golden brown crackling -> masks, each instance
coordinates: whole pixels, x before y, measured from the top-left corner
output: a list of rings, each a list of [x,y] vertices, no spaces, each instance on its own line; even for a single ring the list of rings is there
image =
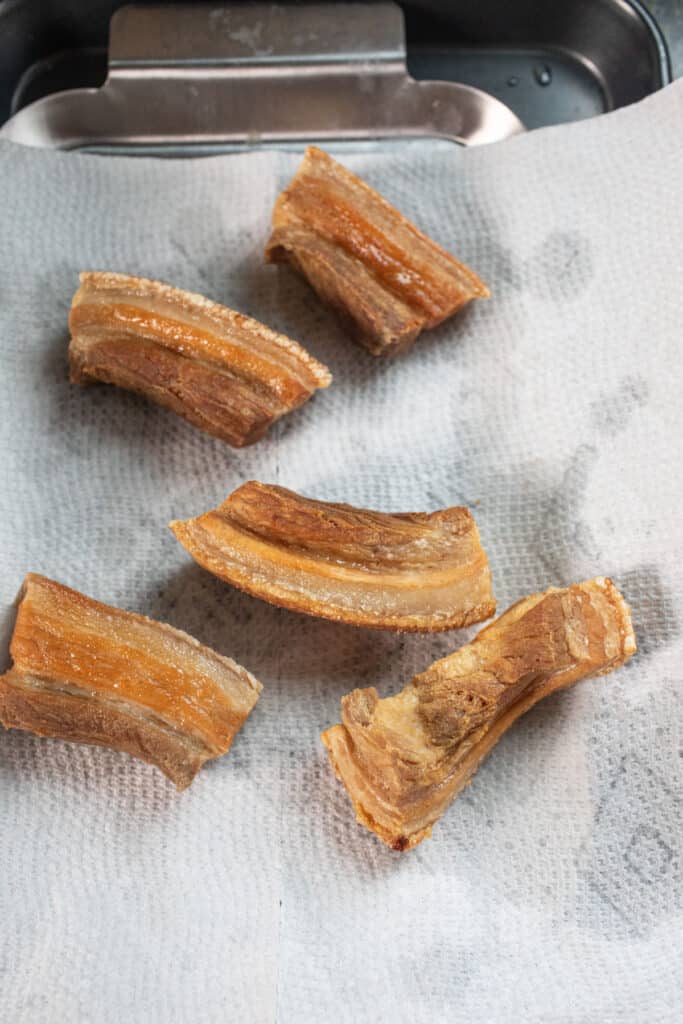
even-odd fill
[[[198,563],[220,578],[261,599],[295,611],[360,626],[410,631],[431,631],[456,628],[488,618],[495,610],[488,563],[475,523],[467,508],[453,508],[431,513],[388,514],[309,499],[283,488],[251,481],[236,490],[220,507],[191,520],[170,523],[173,533]]]
[[[314,231],[297,224],[274,228],[267,252],[269,263],[288,263],[306,279],[321,299],[334,310],[346,331],[353,339],[366,347],[374,355],[396,355],[410,347],[423,327],[423,316],[388,291],[359,260],[349,255],[341,248]]]
[[[485,756],[518,717],[543,698],[582,679],[608,673],[630,659],[636,648],[629,608],[611,580],[601,577],[562,589],[551,589],[520,601],[479,633],[475,640],[418,675],[396,696],[380,700],[375,689],[355,690],[342,699],[342,722],[322,733],[334,770],[350,794],[358,819],[394,849],[412,848],[429,834],[432,826],[470,779]]]
[[[434,327],[474,298],[489,297],[488,287],[472,271],[417,228],[368,185],[318,148],[309,146],[297,174],[275,203],[272,234],[266,248],[267,262],[290,262],[338,313],[354,338],[377,354],[394,354],[407,348],[422,329]]]
[[[304,403],[318,389],[330,385],[330,372],[297,343],[250,318],[197,295],[154,281],[106,272],[81,273],[81,285],[73,300],[70,315],[71,340],[69,350],[71,381],[84,384],[101,380],[141,393],[173,411],[201,429],[235,446],[252,443],[263,435],[274,420]]]
[[[41,735],[107,746],[133,754],[160,767],[181,789],[188,784],[204,762],[228,751],[236,734],[258,699],[262,685],[242,667],[204,646],[186,634],[167,625],[105,605],[45,577],[29,573],[22,589],[11,645],[12,668],[0,678],[0,719],[7,728],[21,728]]]
[[[178,733],[151,717],[143,720],[115,701],[100,696],[95,697],[82,690],[61,691],[43,682],[11,672],[0,678],[0,720],[7,729],[14,728],[29,731],[38,736],[56,738],[72,742],[106,747],[129,754],[156,766],[180,789],[186,788],[207,759],[215,755],[201,743],[188,741],[188,737]]]

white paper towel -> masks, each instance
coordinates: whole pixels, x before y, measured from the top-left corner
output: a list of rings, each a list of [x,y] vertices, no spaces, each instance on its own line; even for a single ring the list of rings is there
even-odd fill
[[[683,596],[681,503],[683,202],[683,85],[678,84],[628,110],[473,151],[421,143],[387,155],[344,155],[345,161],[488,281],[494,296],[420,339],[411,353],[395,362],[377,362],[350,342],[300,278],[261,262],[273,201],[296,167],[296,155],[267,153],[188,161],[105,158],[0,146],[3,228],[0,249],[0,602],[8,609],[27,570],[40,571],[102,600],[166,620],[243,663],[264,682],[264,694],[228,756],[206,768],[180,796],[160,773],[123,755],[10,733],[0,734],[0,1019],[12,1024],[406,1022],[570,1024],[680,1021],[683,995],[682,775],[680,602]],[[339,718],[339,697],[356,685],[375,685],[387,695],[471,635],[403,636],[357,630],[290,614],[239,594],[195,566],[166,528],[167,521],[204,512],[249,477],[282,484],[312,496],[386,510],[430,510],[463,502],[474,509],[490,559],[500,610],[526,593],[600,574],[613,575],[632,604],[640,651],[628,668],[547,700],[513,728],[426,842],[413,853],[394,854],[358,825],[319,741],[319,731]],[[67,384],[67,309],[81,269],[109,269],[160,278],[238,308],[297,338],[333,368],[335,383],[252,448],[236,452],[138,397],[106,386],[83,390]]]

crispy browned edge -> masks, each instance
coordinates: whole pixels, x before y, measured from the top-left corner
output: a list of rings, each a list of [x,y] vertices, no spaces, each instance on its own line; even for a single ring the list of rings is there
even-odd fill
[[[105,699],[51,690],[37,690],[17,685],[13,678],[13,669],[0,678],[0,720],[6,729],[19,729],[43,737],[54,738],[77,743],[105,747],[129,754],[158,768],[181,790],[187,788],[205,762],[217,756],[204,747],[194,746],[172,730],[152,720],[137,720]]]
[[[471,784],[472,778],[493,747],[516,720],[547,696],[559,689],[551,681],[512,704],[470,750],[458,767],[461,777],[458,787],[454,790],[451,805],[464,789]],[[345,744],[349,742],[348,732],[340,722],[323,731],[321,737],[337,780],[343,785],[351,802],[358,822],[372,832],[393,851],[402,852],[413,849],[432,834],[432,828],[440,819],[441,815],[429,825],[409,834],[396,835],[378,823],[354,797],[348,788],[336,761],[330,735],[334,731],[343,730]],[[605,581],[616,593],[624,631],[622,648],[623,658],[618,664],[600,672],[592,673],[593,677],[603,675],[624,664],[637,650],[636,642],[628,604],[609,577],[595,577]],[[495,621],[479,631],[484,632],[495,625]],[[376,698],[380,699],[375,688],[370,688]],[[503,615],[512,610],[513,604]],[[580,680],[574,679],[569,686]]]
[[[154,296],[158,296],[190,313],[200,312],[215,321],[217,330],[220,323],[226,331],[232,326],[238,327],[248,324],[291,355],[295,355],[310,374],[316,388],[326,388],[333,380],[328,367],[310,353],[300,342],[254,318],[208,298],[202,294],[188,291],[159,280],[113,271],[80,271],[79,276],[79,287],[73,295],[70,312],[83,302],[82,293],[94,278],[102,281],[115,282],[122,290],[127,282],[132,286],[143,286]]]
[[[491,293],[487,285],[471,267],[459,260],[448,250],[437,242],[402,213],[384,196],[359,176],[317,146],[312,145],[307,147],[304,157],[293,178],[277,197],[274,214],[277,210],[279,202],[284,199],[301,172],[307,158],[322,162],[328,167],[333,166],[341,174],[349,179],[375,202],[393,215],[405,227],[412,233],[427,243],[460,269],[466,270],[476,298],[489,298]]]
[[[397,626],[395,617],[368,619],[350,610],[331,610],[322,602],[312,599],[307,600],[284,596],[273,597],[267,585],[261,586],[245,574],[218,574],[196,551],[192,536],[192,529],[196,520],[201,519],[201,515],[195,519],[171,521],[169,528],[177,539],[199,565],[214,575],[248,595],[293,612],[360,628],[401,633],[434,633],[463,628],[482,622],[494,615],[496,610],[496,601],[494,597],[471,608],[468,612],[431,624],[423,624],[416,615],[411,617],[416,621],[410,622],[407,617]],[[478,527],[469,510],[465,509],[468,513],[478,537]],[[231,494],[219,508],[224,507],[230,500]],[[481,547],[488,567],[488,558],[480,542]],[[304,501],[308,500],[297,494],[290,492]]]
[[[86,386],[98,383],[112,385],[137,394],[158,405],[169,410],[196,428],[237,448],[248,446],[262,439],[274,422],[298,408],[312,397],[316,390],[327,388],[333,379],[328,367],[313,356],[297,341],[272,329],[260,321],[213,301],[198,293],[189,292],[163,282],[143,277],[107,271],[81,271],[80,284],[72,299],[69,317],[70,342],[68,351],[71,383]],[[311,379],[308,395],[295,403],[287,402],[282,411],[254,423],[251,429],[238,436],[234,429],[216,424],[212,418],[190,404],[187,395],[180,396],[161,384],[152,391],[149,385],[136,386],[131,383],[121,383],[109,372],[95,371],[87,357],[87,351],[80,350],[74,325],[75,312],[83,302],[83,292],[90,285],[96,289],[91,279],[115,280],[123,289],[126,283],[143,286],[170,303],[176,302],[180,310],[196,311],[216,318],[216,332],[221,321],[226,332],[234,320],[238,324],[248,322],[273,341],[291,356],[296,356]],[[164,347],[160,341],[146,343],[159,346],[165,360],[205,362],[207,374],[213,372],[212,361],[183,355]],[[220,373],[220,368],[216,367],[215,372]]]
[[[187,788],[205,762],[228,752],[239,729],[235,731],[228,747],[218,755],[198,738],[186,736],[150,713],[143,719],[144,708],[139,718],[103,695],[92,696],[75,688],[60,689],[60,684],[39,680],[41,687],[22,685],[24,675],[11,666],[0,678],[0,723],[8,730],[12,728],[30,732],[38,736],[103,747],[129,754],[160,769],[181,790]],[[176,634],[182,632],[166,624],[132,612],[125,612],[133,618],[140,619]],[[44,578],[29,572],[15,601],[17,613],[31,577]],[[82,598],[81,593],[60,584],[61,588]],[[90,598],[85,599],[106,609],[110,607]],[[263,687],[256,679],[258,687],[255,704]]]
[[[346,308],[346,300],[340,295],[337,282],[330,284],[329,273],[322,265],[317,270],[325,280],[312,279],[296,253],[277,237],[283,226],[279,222],[279,212],[309,160],[334,168],[337,173],[347,179],[373,202],[392,215],[401,226],[429,245],[468,277],[472,290],[472,297],[441,319],[446,320],[474,298],[486,299],[491,297],[490,289],[478,274],[420,228],[363,179],[317,146],[312,145],[307,147],[303,158],[292,179],[278,195],[273,210],[271,235],[265,247],[264,258],[266,263],[289,263],[295,271],[305,278],[322,300],[333,308],[348,333],[376,357],[391,357],[401,354],[409,349],[423,330],[434,328],[423,320],[415,326],[406,325],[392,343],[381,341],[383,324],[378,324],[373,335],[360,333]],[[418,315],[413,308],[397,297],[397,301]],[[385,291],[390,290],[378,283]],[[305,220],[300,222],[305,228]]]
[[[262,600],[275,607],[344,625],[378,631],[388,631],[400,634],[433,634],[467,627],[484,621],[495,614],[496,606],[495,600],[478,605],[465,614],[436,625],[425,625],[405,621],[400,625],[396,625],[395,619],[375,619],[370,621],[352,613],[330,611],[323,603],[312,601],[306,604],[285,598],[274,598],[268,595],[267,588],[260,589],[245,580],[241,581],[223,576],[223,580],[249,596]],[[178,524],[171,523],[170,527],[183,546],[195,557],[190,548],[181,538],[174,528]],[[201,566],[216,575],[213,571],[197,559]]]

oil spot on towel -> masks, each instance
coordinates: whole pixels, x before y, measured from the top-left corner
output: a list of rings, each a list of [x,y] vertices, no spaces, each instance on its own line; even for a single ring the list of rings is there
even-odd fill
[[[622,591],[631,608],[633,624],[639,651],[639,657],[647,656],[675,639],[680,634],[680,625],[673,597],[657,568],[653,565],[643,565],[619,575],[615,581]]]
[[[575,299],[585,290],[593,275],[593,259],[589,240],[576,231],[553,231],[536,247],[526,268],[525,278],[535,292],[555,302]]]
[[[647,404],[649,393],[648,382],[643,378],[627,376],[620,383],[615,390],[603,394],[591,404],[591,421],[600,434],[614,435],[625,429],[633,412]]]
[[[515,466],[504,477],[499,476],[487,487],[488,497],[482,503],[477,517],[483,535],[492,538],[489,553],[498,596],[503,607],[506,601],[551,585],[568,585],[586,572],[591,572],[600,561],[600,552],[592,532],[580,514],[592,467],[597,457],[597,451],[592,445],[580,445],[559,470],[539,460]]]
[[[577,855],[577,909],[580,923],[604,936],[616,938],[643,937],[681,906],[683,887],[683,846],[679,825],[683,808],[683,801],[668,772],[666,779],[659,768],[662,763],[675,763],[676,727],[661,733],[653,751],[649,733],[654,731],[654,722],[667,719],[675,724],[681,710],[676,704],[675,684],[664,684],[657,701],[661,705],[644,716],[642,709],[610,721],[597,719],[593,738],[598,754],[593,760],[595,774],[592,785],[597,795],[592,826]]]
[[[505,238],[502,226],[494,221],[475,198],[471,196],[461,196],[452,201],[458,205],[453,211],[454,220],[468,227],[459,240],[458,247],[454,255],[468,264],[488,285],[493,296],[500,298],[511,292],[521,293],[524,285],[524,263],[518,259],[512,249],[501,242],[501,237]]]

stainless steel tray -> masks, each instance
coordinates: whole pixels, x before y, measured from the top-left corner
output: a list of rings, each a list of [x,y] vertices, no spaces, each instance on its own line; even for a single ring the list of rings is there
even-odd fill
[[[69,90],[46,96],[19,111],[0,129],[0,136],[33,145],[121,152],[189,153],[222,151],[237,145],[310,140],[438,137],[470,144],[497,141],[523,129],[520,121],[505,104],[471,86],[454,83],[416,81],[407,74],[403,14],[394,3],[289,5],[253,3],[240,5],[128,6],[116,11],[111,22],[107,79],[100,88]]]
[[[532,0],[504,4],[481,0],[477,4],[428,0],[405,4],[407,47],[401,12],[394,4],[253,4],[124,7],[112,2],[40,4],[17,0],[0,10],[0,136],[34,144],[122,152],[212,152],[258,142],[434,136],[471,144],[499,139],[527,127],[585,117],[642,98],[671,79],[666,45],[655,23],[636,0],[584,0],[540,5]],[[108,53],[103,45],[113,11]]]

